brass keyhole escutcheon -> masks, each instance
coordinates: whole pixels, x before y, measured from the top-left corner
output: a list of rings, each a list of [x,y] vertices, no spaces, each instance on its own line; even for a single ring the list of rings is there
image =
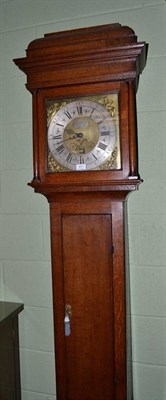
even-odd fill
[[[71,305],[70,304],[66,304],[65,307],[65,316],[67,316],[71,319],[72,312],[71,309]]]

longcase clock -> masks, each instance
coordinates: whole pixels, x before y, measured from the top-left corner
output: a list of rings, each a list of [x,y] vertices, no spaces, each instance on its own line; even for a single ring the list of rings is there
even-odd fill
[[[54,315],[57,400],[132,400],[132,385],[130,316],[128,278],[126,223],[126,200],[129,193],[137,189],[141,181],[138,173],[136,112],[135,101],[139,77],[146,63],[147,45],[143,42],[138,42],[133,29],[117,24],[107,25],[48,34],[30,43],[27,49],[26,57],[14,61],[27,76],[27,89],[32,93],[33,103],[33,139],[34,177],[30,185],[38,192],[47,197],[50,207],[52,270]]]

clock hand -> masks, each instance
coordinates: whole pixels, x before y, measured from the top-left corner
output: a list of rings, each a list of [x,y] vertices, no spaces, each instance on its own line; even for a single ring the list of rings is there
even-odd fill
[[[58,143],[60,144],[64,142],[78,138],[82,138],[83,136],[83,134],[81,133],[77,133],[71,130],[69,130],[69,132],[67,131],[68,134],[70,131],[70,135],[71,134],[73,135],[71,136],[70,137],[59,142]]]
[[[75,139],[75,137],[70,137],[68,138],[63,140],[57,143],[60,143],[58,144],[68,141]]]

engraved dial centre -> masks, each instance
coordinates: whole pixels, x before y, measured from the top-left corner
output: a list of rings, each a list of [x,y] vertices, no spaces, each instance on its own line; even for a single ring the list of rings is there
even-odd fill
[[[98,126],[91,118],[87,117],[77,117],[73,119],[66,125],[64,132],[64,142],[67,149],[74,154],[80,155],[82,154],[86,154],[93,150],[99,141],[100,133]]]

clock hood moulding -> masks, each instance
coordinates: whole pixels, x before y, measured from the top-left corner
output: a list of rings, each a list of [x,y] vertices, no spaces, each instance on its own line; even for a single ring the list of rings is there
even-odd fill
[[[47,34],[43,38],[32,41],[29,45],[27,49],[25,58],[15,59],[14,61],[21,70],[27,74],[27,89],[33,91],[45,87],[49,88],[75,84],[94,83],[111,81],[124,80],[134,80],[137,87],[138,78],[145,66],[147,54],[147,44],[144,42],[137,42],[137,37],[131,28],[116,23],[101,26],[71,30],[63,32],[58,32]]]

